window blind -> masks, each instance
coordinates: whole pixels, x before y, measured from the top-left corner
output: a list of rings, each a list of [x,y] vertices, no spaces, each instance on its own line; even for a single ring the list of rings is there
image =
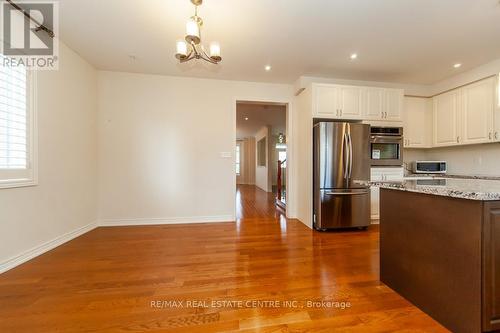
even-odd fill
[[[28,166],[28,138],[27,131],[28,127],[27,78],[27,70],[23,67],[12,67],[0,66],[0,169],[26,169]],[[0,60],[4,57],[0,55]]]

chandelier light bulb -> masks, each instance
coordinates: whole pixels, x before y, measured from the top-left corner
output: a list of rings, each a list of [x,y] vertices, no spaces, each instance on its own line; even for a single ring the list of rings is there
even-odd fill
[[[182,59],[186,57],[187,57],[187,46],[186,42],[181,40],[182,41],[177,41],[176,52],[176,58],[178,59]]]
[[[199,44],[200,42],[200,28],[198,24],[195,20],[191,19],[190,18],[187,22],[186,27],[186,41],[189,43],[194,42],[195,44]]]
[[[212,42],[210,45],[210,57],[215,60],[217,60],[221,59],[221,51],[220,44],[217,42]]]

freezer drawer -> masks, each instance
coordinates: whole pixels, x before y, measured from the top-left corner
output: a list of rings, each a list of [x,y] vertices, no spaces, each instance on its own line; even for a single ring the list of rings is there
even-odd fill
[[[370,223],[370,193],[369,189],[331,189],[329,190],[322,190],[318,193],[319,197],[316,203],[314,221],[314,227],[319,230],[346,228],[367,227]]]

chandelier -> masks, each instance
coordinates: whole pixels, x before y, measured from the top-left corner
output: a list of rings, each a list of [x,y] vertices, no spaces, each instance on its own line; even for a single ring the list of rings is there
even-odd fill
[[[222,60],[221,55],[221,50],[218,42],[211,42],[208,55],[201,44],[201,28],[203,24],[202,18],[198,16],[198,7],[202,4],[203,0],[191,0],[195,7],[195,14],[188,21],[186,25],[186,33],[185,40],[181,40],[177,42],[176,53],[175,57],[182,63],[195,59],[201,59],[216,65]]]

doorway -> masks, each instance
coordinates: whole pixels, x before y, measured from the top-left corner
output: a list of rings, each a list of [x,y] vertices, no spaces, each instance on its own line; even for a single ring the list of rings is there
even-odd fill
[[[237,101],[236,106],[235,174],[236,182],[236,219],[238,220],[248,217],[250,210],[245,206],[253,205],[255,212],[266,212],[260,215],[275,216],[282,215],[286,216],[287,210],[287,204],[289,173],[287,169],[289,162],[289,150],[288,129],[289,121],[288,117],[289,105],[284,103]],[[252,194],[254,198],[249,198]]]

